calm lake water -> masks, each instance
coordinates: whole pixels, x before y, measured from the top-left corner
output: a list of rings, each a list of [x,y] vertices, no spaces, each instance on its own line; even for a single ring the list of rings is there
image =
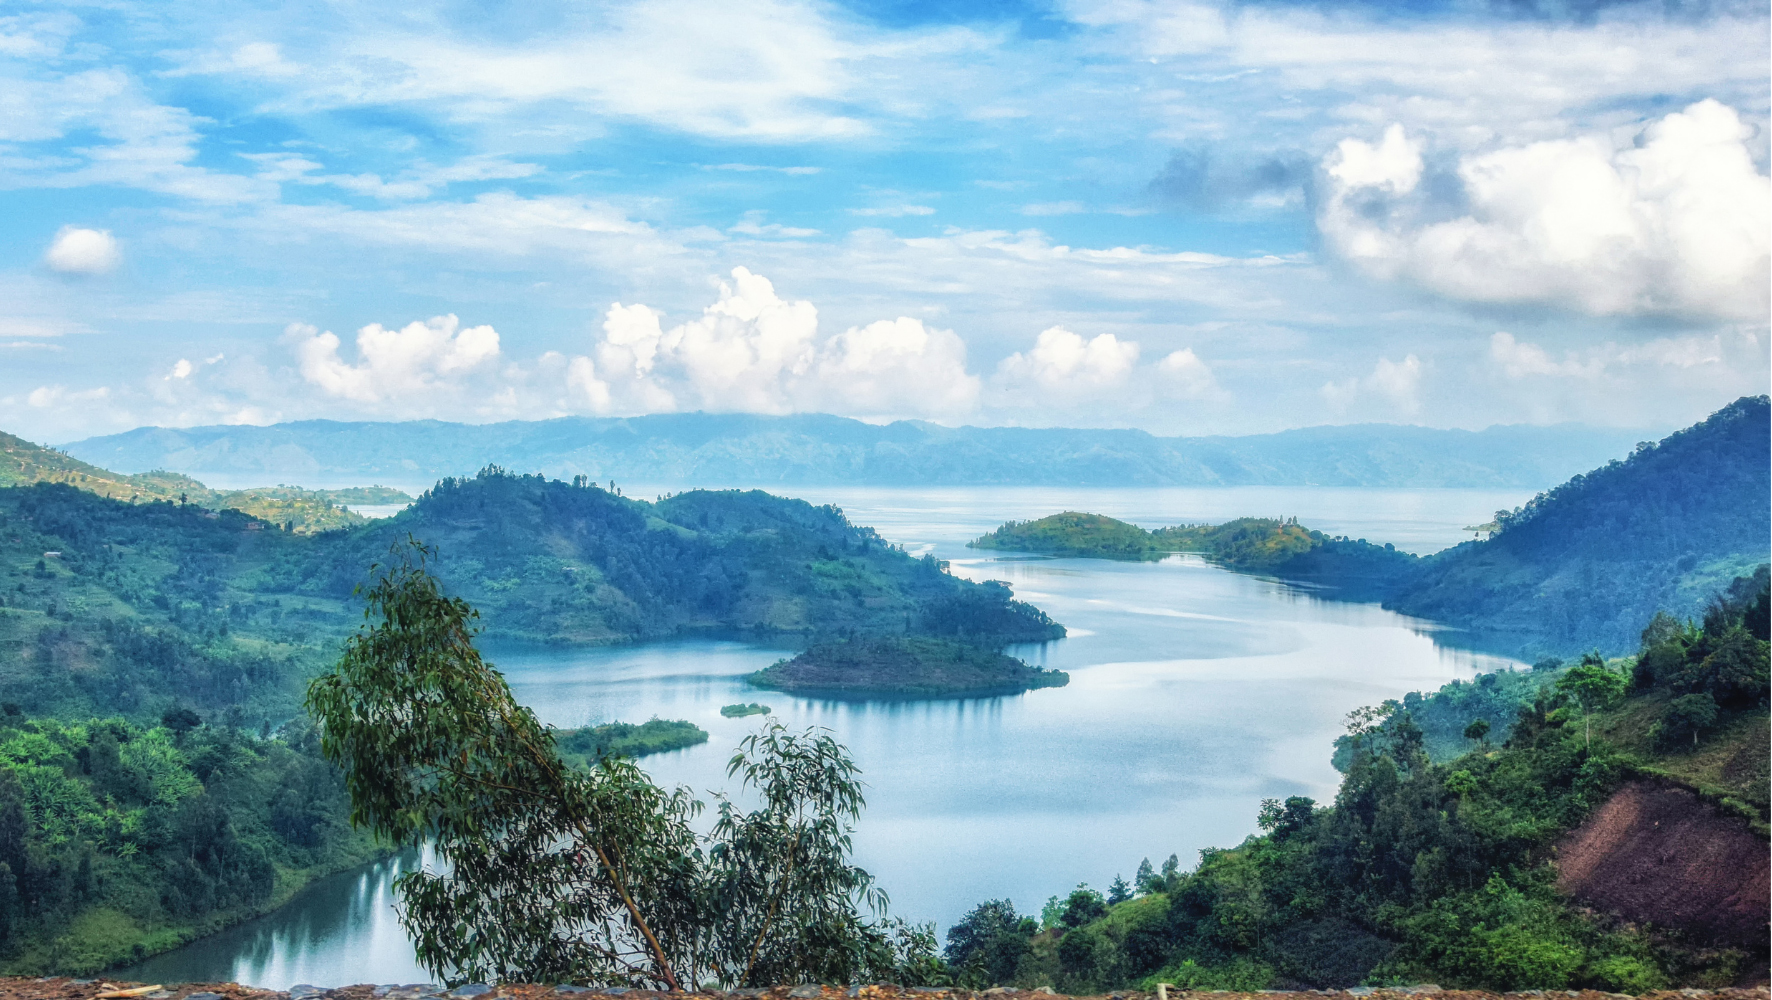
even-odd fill
[[[827,726],[851,749],[868,783],[868,806],[855,838],[857,860],[891,893],[894,914],[947,926],[981,900],[1008,897],[1025,913],[1083,881],[1103,889],[1112,878],[1175,853],[1188,868],[1202,847],[1235,845],[1253,831],[1260,799],[1293,795],[1332,799],[1338,777],[1329,764],[1330,746],[1348,710],[1514,663],[1437,641],[1434,625],[1363,605],[1325,601],[1290,586],[1225,572],[1187,555],[1149,564],[986,555],[963,544],[1002,522],[1077,508],[1152,526],[1254,515],[1297,516],[1307,525],[1421,552],[1435,551],[1469,537],[1461,530],[1530,498],[1524,492],[1320,489],[799,488],[795,495],[832,504],[913,552],[932,552],[967,579],[1001,579],[1070,628],[1069,639],[1010,651],[1034,663],[1070,671],[1070,685],[1016,696],[950,701],[837,702],[750,690],[741,678],[784,655],[782,650],[705,639],[597,649],[491,648],[491,657],[544,722],[564,727],[616,720],[689,719],[712,734],[708,744],[643,760],[656,781],[707,791],[725,788],[724,762],[759,719],[723,719],[721,705],[762,700],[789,726]],[[409,855],[319,884],[276,913],[119,973],[146,982],[233,980],[265,987],[426,981],[395,918],[391,879],[423,858]],[[623,486],[628,495],[650,497],[667,489]]]

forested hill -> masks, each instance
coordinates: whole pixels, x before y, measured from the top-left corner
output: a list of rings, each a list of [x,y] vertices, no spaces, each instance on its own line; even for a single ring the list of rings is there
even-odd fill
[[[1498,515],[1499,531],[1488,540],[1467,543],[1420,561],[1391,588],[1386,607],[1470,630],[1488,641],[1528,655],[1543,651],[1565,654],[1597,645],[1608,654],[1634,649],[1642,623],[1662,609],[1681,617],[1697,617],[1710,595],[1767,560],[1772,544],[1772,427],[1767,396],[1741,398],[1698,424],[1538,496],[1523,508]]]
[[[478,425],[425,421],[395,423],[307,421],[261,427],[144,428],[69,444],[69,453],[99,465],[137,471],[167,467],[200,476],[218,474],[303,480],[320,477],[427,483],[492,464],[535,470],[555,477],[696,485],[817,484],[1307,485],[1385,487],[1484,487],[1543,488],[1629,451],[1641,433],[1564,424],[1552,427],[1500,426],[1477,432],[1388,425],[1331,426],[1239,437],[1158,437],[1138,430],[945,427],[911,420],[880,426],[818,413],[787,416],[689,413],[623,418],[580,418]]]
[[[396,518],[313,535],[295,534],[242,513],[167,502],[130,504],[57,483],[0,489],[0,692],[26,713],[74,717],[119,713],[145,720],[179,704],[213,718],[254,726],[294,712],[305,676],[337,655],[337,644],[359,621],[353,589],[396,542],[411,535],[439,548],[437,570],[449,589],[476,604],[489,635],[545,641],[614,642],[689,632],[741,633],[797,645],[819,637],[910,633],[986,645],[1057,638],[1064,630],[1001,585],[977,585],[951,576],[935,560],[913,558],[831,509],[757,493],[689,493],[648,504],[593,487],[489,470],[469,480],[445,480]]]
[[[400,491],[384,487],[364,487],[341,490],[307,490],[286,485],[243,490],[214,490],[190,476],[154,469],[126,475],[86,463],[63,452],[29,442],[0,431],[0,487],[27,485],[39,482],[65,483],[103,496],[132,501],[183,501],[213,510],[236,509],[299,532],[331,529],[364,522],[362,517],[345,508],[344,504],[405,504],[412,499]]]
[[[1010,600],[1007,587],[977,585],[951,576],[932,558],[915,559],[885,542],[873,529],[850,524],[838,509],[753,491],[694,491],[651,502],[629,499],[579,480],[573,484],[488,470],[471,479],[445,479],[404,513],[317,545],[306,562],[289,566],[282,586],[346,595],[368,566],[409,533],[441,549],[438,571],[448,586],[482,610],[489,634],[549,641],[610,642],[699,630],[793,635],[901,632],[1000,636],[1000,643],[1056,638],[1063,630],[1028,605]]]

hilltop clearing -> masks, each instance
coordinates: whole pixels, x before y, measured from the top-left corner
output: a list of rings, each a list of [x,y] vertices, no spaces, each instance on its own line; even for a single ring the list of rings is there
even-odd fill
[[[215,490],[188,476],[156,470],[125,476],[75,459],[64,452],[35,445],[9,434],[0,433],[0,487],[28,485],[39,482],[63,483],[106,497],[133,502],[168,501],[191,504],[214,511],[233,509],[301,534],[360,524],[365,519],[345,508],[345,504],[386,505],[409,503],[412,498],[399,490],[381,486],[333,490],[309,490],[288,486],[264,487],[233,491]]]
[[[139,471],[168,468],[207,474],[412,480],[465,475],[488,464],[535,469],[563,479],[582,474],[600,481],[703,484],[1052,485],[1077,486],[1220,485],[1512,488],[1540,489],[1627,452],[1640,437],[1636,432],[1567,424],[1547,427],[1499,426],[1476,432],[1390,425],[1325,426],[1243,437],[1157,437],[1139,430],[947,427],[912,420],[879,426],[835,416],[680,413],[621,418],[567,417],[544,421],[467,425],[429,420],[394,423],[306,421],[266,426],[150,427],[73,443],[69,452],[97,464]]]

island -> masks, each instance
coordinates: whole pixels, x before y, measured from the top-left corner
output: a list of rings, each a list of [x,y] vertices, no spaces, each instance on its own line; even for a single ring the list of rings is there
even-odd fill
[[[678,720],[661,720],[656,717],[644,723],[638,724],[617,722],[591,727],[555,731],[556,747],[563,759],[574,766],[591,766],[604,757],[617,756],[635,758],[684,748],[706,742],[710,738],[708,733],[690,722]]]
[[[975,696],[1020,693],[1031,689],[1064,686],[1070,680],[1066,672],[1036,667],[998,651],[960,641],[933,637],[900,635],[860,637],[816,644],[790,659],[784,659],[748,678],[757,687],[791,692],[898,697]]]
[[[720,713],[723,717],[732,718],[742,718],[757,715],[768,715],[771,710],[769,706],[754,702],[753,703],[726,705],[721,708]]]
[[[1007,550],[1064,556],[1129,560],[1152,560],[1164,558],[1171,551],[1161,547],[1149,532],[1135,525],[1099,514],[1067,511],[1033,521],[1023,522],[1010,521],[995,530],[968,543],[969,548]]]

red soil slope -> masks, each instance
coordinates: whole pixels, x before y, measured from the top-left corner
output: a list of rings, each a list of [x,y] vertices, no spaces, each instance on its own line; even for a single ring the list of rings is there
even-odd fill
[[[1710,941],[1757,948],[1766,944],[1772,911],[1772,849],[1739,818],[1722,813],[1685,788],[1639,780],[1625,785],[1557,846],[1558,888],[1573,898],[1634,920],[1685,930]]]

